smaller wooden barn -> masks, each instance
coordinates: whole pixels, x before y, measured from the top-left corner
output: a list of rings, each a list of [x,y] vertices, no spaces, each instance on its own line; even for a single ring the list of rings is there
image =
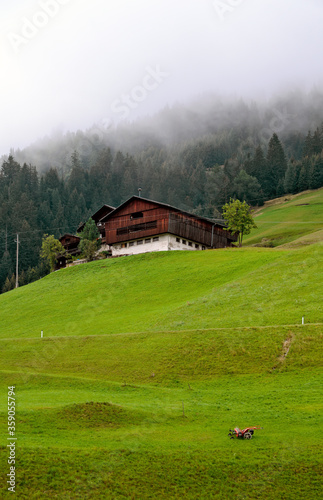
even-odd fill
[[[112,256],[127,255],[156,251],[175,250],[202,250],[214,248],[224,248],[232,245],[237,239],[235,235],[225,229],[225,224],[219,223],[176,208],[172,206],[137,196],[133,196],[109,214],[102,218],[100,222],[105,224],[105,241],[112,251]]]
[[[60,269],[66,267],[66,263],[69,256],[77,256],[81,253],[78,247],[78,246],[80,242],[80,238],[77,236],[70,234],[64,234],[63,236],[59,238],[59,240],[64,248],[66,253],[66,255],[60,256],[57,263],[56,268],[56,269]]]

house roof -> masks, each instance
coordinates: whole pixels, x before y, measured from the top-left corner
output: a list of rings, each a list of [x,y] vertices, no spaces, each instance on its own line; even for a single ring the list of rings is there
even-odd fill
[[[64,238],[68,237],[73,238],[80,240],[81,239],[77,236],[69,233],[67,233],[63,235],[59,238],[59,242],[60,241]]]
[[[105,204],[95,212],[91,217],[95,222],[101,221],[100,220],[111,212],[115,210],[115,207],[110,206],[106,204]],[[78,233],[83,231],[86,222],[80,224],[77,230]]]
[[[217,225],[221,227],[226,227],[225,221],[221,222],[212,220],[180,209],[165,203],[159,202],[141,197],[134,195],[123,203],[121,205],[101,219],[100,218],[100,222],[107,222],[111,217],[116,215],[117,213],[134,200],[139,200],[154,204],[155,205],[169,209],[176,212],[181,213],[190,217],[200,220],[206,221],[212,224]]]
[[[104,212],[108,210],[111,212],[115,210],[115,207],[110,206],[106,204],[104,204],[101,208],[96,211],[92,216],[92,218],[99,218],[99,220],[101,219],[100,214],[102,212]]]

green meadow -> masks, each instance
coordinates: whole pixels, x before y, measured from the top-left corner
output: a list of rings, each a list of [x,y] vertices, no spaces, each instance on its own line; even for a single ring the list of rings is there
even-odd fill
[[[307,322],[315,323],[322,321],[322,302],[318,290],[322,282],[322,269],[319,265],[322,254],[322,244],[318,244],[293,251],[253,248],[231,249],[202,252],[191,252],[155,253],[100,261],[59,271],[40,281],[1,296],[0,338],[36,338],[43,331],[45,337],[99,335],[122,333],[180,330],[203,328],[222,328],[262,326],[288,324],[300,324],[304,315]]]
[[[303,233],[300,224],[294,224],[296,232],[281,239],[282,246],[274,248],[249,247],[201,252],[167,252],[100,261],[56,272],[35,283],[0,296],[0,498],[11,498],[7,486],[8,463],[7,396],[9,386],[16,386],[16,499],[101,499],[318,499],[322,491],[322,338],[323,334],[322,285],[322,242],[318,235],[322,226],[317,218],[311,232]],[[251,440],[229,440],[229,428],[261,425]],[[250,241],[254,245],[263,238],[275,239],[279,232],[278,223],[264,237],[259,225]],[[296,203],[289,220],[303,220],[294,197],[289,203]],[[264,216],[272,217],[279,205],[264,207]]]
[[[298,245],[313,243],[322,240],[323,210],[323,188],[294,195],[287,195],[280,199],[270,201],[254,213],[256,223],[258,228],[252,231],[250,235],[245,236],[244,243],[248,245],[258,244],[259,245],[276,247],[288,244],[297,240]],[[305,242],[301,241],[305,236]]]

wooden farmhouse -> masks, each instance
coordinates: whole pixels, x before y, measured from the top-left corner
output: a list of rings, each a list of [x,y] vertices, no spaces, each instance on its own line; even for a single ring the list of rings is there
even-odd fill
[[[180,250],[202,250],[216,248],[223,248],[231,246],[237,239],[235,235],[225,229],[225,224],[215,223],[208,219],[181,210],[166,204],[142,198],[138,196],[133,196],[109,214],[102,218],[100,222],[105,224],[105,243],[112,251],[112,256],[130,255],[155,251]]]
[[[64,234],[63,236],[59,238],[59,240],[64,248],[66,252],[69,256],[76,256],[80,254],[81,253],[79,249],[78,250],[78,246],[80,242],[80,238],[77,236],[70,234]],[[56,264],[56,269],[60,269],[66,267],[67,256],[63,255],[58,258],[57,266]]]
[[[80,238],[77,236],[70,234],[64,234],[59,240],[67,252],[71,255],[76,255],[79,253],[78,246],[80,242]]]
[[[94,213],[91,217],[94,221],[95,222],[100,233],[100,238],[103,245],[105,244],[105,230],[104,223],[101,222],[102,217],[103,218],[112,212],[115,208],[105,204],[98,211]],[[83,223],[77,228],[77,233],[81,233],[84,229],[85,223]]]

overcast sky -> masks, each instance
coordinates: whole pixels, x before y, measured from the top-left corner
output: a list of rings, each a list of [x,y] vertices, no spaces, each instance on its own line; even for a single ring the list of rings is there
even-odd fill
[[[67,130],[85,129],[95,123],[116,123],[123,119],[132,120],[138,116],[153,113],[168,104],[185,101],[199,94],[211,91],[221,94],[248,97],[267,98],[277,91],[302,87],[308,90],[315,86],[321,86],[323,79],[322,46],[323,0],[11,0],[0,7],[1,42],[0,49],[1,62],[0,97],[0,154],[8,154],[10,147],[21,148],[56,129]]]

